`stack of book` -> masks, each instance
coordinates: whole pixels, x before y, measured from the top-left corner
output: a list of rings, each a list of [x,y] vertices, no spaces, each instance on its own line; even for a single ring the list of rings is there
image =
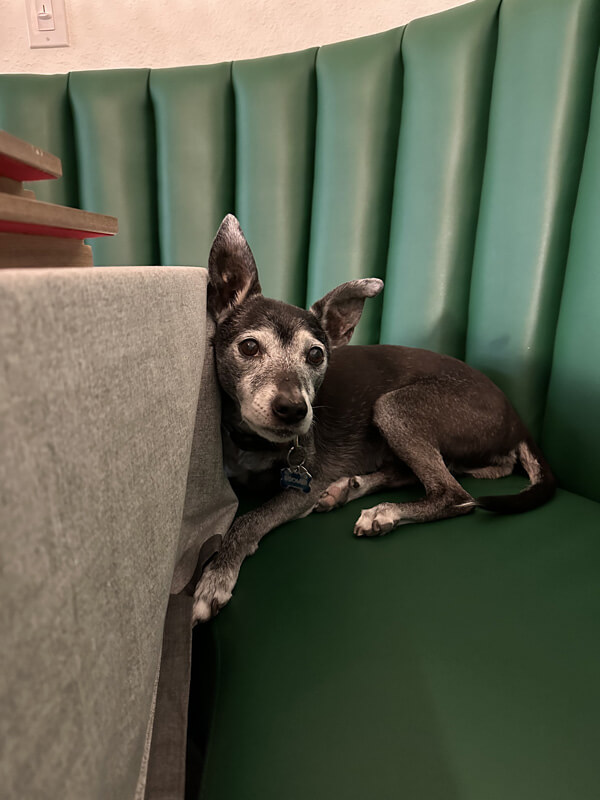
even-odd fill
[[[23,183],[27,182],[60,178],[62,174],[61,162],[59,158],[5,132],[0,130],[0,267],[72,267],[93,266],[92,249],[83,242],[89,238],[115,235],[119,229],[116,218],[49,203],[37,201],[34,192],[24,188]]]

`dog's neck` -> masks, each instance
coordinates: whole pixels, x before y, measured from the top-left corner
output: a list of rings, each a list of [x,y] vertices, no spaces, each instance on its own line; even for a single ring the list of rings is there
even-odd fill
[[[223,421],[223,426],[235,446],[244,451],[250,451],[254,452],[267,451],[276,452],[290,447],[290,443],[283,443],[283,444],[272,442],[262,437],[255,433],[247,431],[235,426],[231,426],[225,421]]]

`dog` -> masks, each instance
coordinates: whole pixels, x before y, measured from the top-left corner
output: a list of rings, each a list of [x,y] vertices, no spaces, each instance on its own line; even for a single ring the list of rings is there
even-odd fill
[[[220,225],[209,254],[208,308],[216,323],[214,342],[217,373],[222,392],[222,422],[225,464],[229,477],[253,486],[259,475],[279,474],[282,488],[262,506],[237,518],[223,540],[220,550],[201,575],[194,594],[194,621],[207,621],[229,601],[243,560],[255,551],[263,536],[284,522],[316,512],[326,512],[373,492],[420,482],[425,490],[424,498],[404,503],[384,502],[362,511],[353,530],[357,537],[380,536],[403,524],[431,521],[472,513],[477,507],[504,514],[531,510],[552,499],[556,481],[546,460],[502,391],[486,376],[457,359],[421,349],[387,345],[347,346],[361,317],[364,301],[381,293],[384,283],[375,277],[343,283],[306,310],[263,296],[254,257],[236,218],[229,214]],[[511,474],[520,463],[531,483],[518,494],[474,498],[458,483],[455,474],[494,479]]]

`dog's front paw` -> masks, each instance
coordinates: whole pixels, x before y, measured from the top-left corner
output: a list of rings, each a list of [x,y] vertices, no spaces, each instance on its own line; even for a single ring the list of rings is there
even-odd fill
[[[360,480],[357,475],[349,478],[345,477],[338,480],[331,484],[326,490],[322,492],[314,509],[317,512],[327,512],[344,505],[352,499],[352,490],[356,490],[360,488]]]
[[[198,583],[194,594],[193,617],[193,623],[207,621],[218,614],[219,610],[230,600],[237,576],[230,570],[215,563],[207,566]]]

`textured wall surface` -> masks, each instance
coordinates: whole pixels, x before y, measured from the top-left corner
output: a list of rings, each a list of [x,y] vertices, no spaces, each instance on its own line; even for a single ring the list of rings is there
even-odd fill
[[[461,4],[461,0],[352,0],[201,0],[106,0],[102,3],[66,0],[70,43],[68,48],[33,50],[29,48],[24,0],[1,0],[0,5],[0,72],[60,73],[72,70],[120,67],[162,67],[209,63],[257,57],[296,50],[378,32],[404,24],[414,18],[434,13]]]

